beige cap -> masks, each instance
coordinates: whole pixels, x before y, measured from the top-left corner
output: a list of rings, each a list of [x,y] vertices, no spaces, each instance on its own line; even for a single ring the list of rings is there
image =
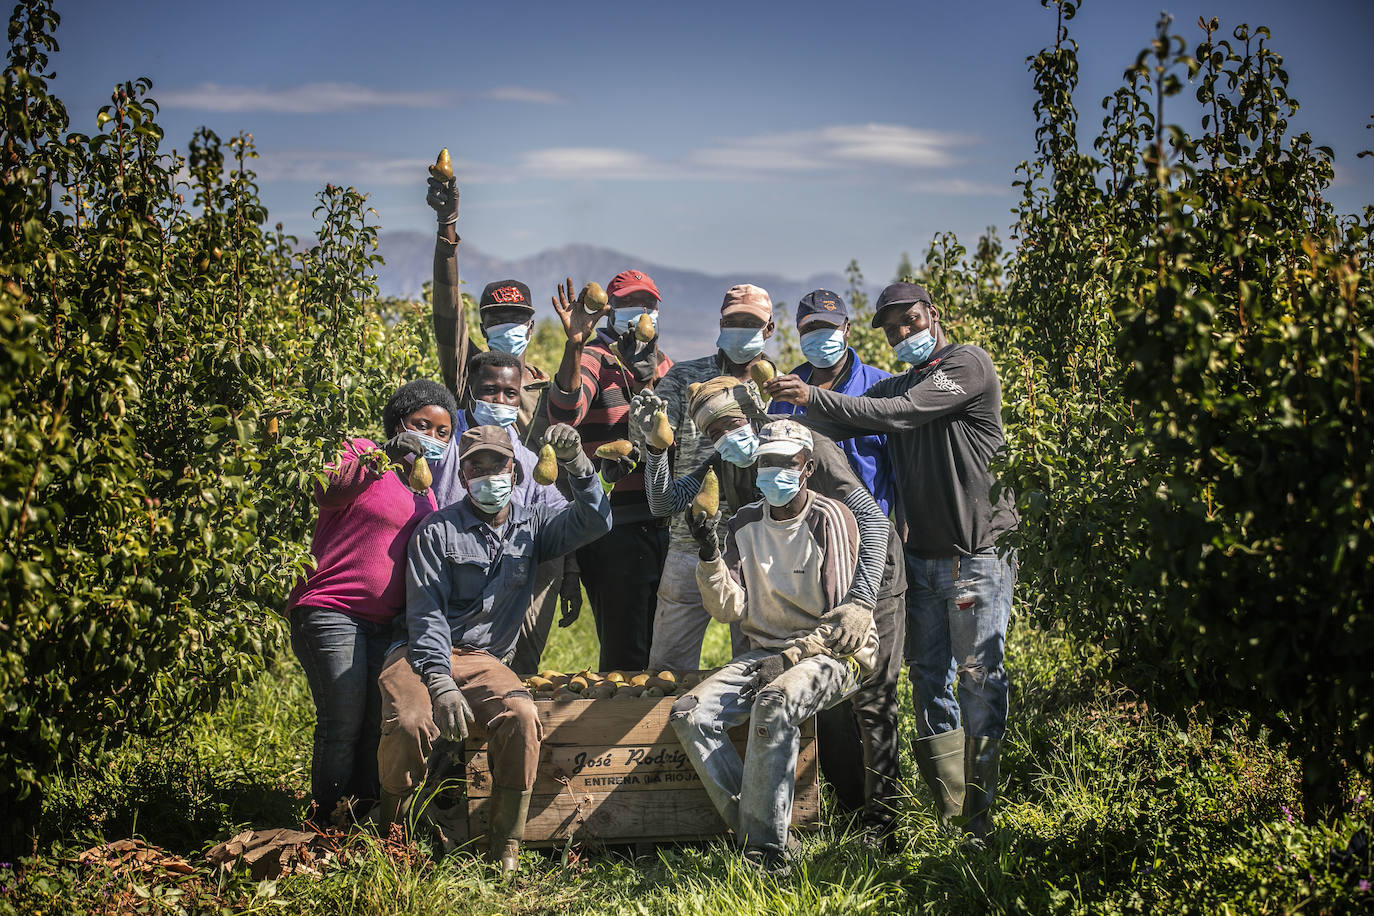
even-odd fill
[[[772,320],[772,301],[767,291],[751,284],[741,284],[732,287],[726,292],[721,309],[721,316],[736,314],[750,314],[767,322]]]

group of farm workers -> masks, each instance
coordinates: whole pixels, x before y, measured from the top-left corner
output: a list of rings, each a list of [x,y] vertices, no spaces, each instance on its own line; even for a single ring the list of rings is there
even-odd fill
[[[772,874],[787,872],[799,728],[816,716],[820,769],[867,842],[892,851],[901,796],[898,683],[905,659],[914,691],[915,758],[942,825],[981,841],[989,832],[1009,707],[1003,648],[1018,564],[1000,537],[1018,524],[1012,495],[996,485],[988,463],[1004,443],[999,380],[985,350],[947,339],[938,303],[919,285],[899,281],[882,290],[871,322],[909,369],[896,376],[864,364],[848,342],[851,314],[842,296],[821,288],[801,298],[794,315],[806,363],[761,384],[750,375],[776,326],[768,292],[748,283],[728,289],[721,304],[716,352],[674,364],[656,334],[661,295],[651,276],[630,268],[610,279],[603,306],[560,286],[552,303],[567,337],[553,376],[523,358],[537,314],[528,286],[514,279],[489,283],[478,302],[484,351],[470,341],[459,291],[456,181],[431,176],[427,200],[439,218],[434,257],[433,322],[444,383],[419,379],[397,389],[383,410],[384,441],[350,440],[318,492],[313,568],[287,600],[292,642],[317,706],[311,786],[317,810],[327,818],[354,799],[375,799],[381,825],[399,821],[444,743],[485,737],[490,763],[489,856],[506,871],[515,870],[537,770],[543,728],[524,677],[536,672],[555,617],[565,627],[580,614],[584,587],[600,643],[599,670],[696,670],[710,619],[729,624],[733,659],[672,702],[670,723],[746,861]],[[711,471],[720,491],[714,516],[690,508]],[[559,469],[552,484],[537,481],[538,451],[548,446]],[[417,493],[409,472],[421,456],[432,470],[432,485]],[[627,454],[596,458],[597,446],[622,439],[634,444]],[[726,731],[750,722],[742,757]]]

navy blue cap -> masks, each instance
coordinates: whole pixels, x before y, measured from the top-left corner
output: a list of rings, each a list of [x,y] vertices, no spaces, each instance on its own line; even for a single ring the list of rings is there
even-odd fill
[[[883,289],[877,301],[871,327],[880,328],[882,312],[890,306],[909,305],[918,302],[934,305],[927,289],[917,284],[904,282],[892,283]]]
[[[803,296],[798,303],[796,314],[796,324],[798,329],[811,320],[823,320],[837,327],[843,325],[849,318],[849,312],[843,297],[832,291],[824,289],[817,289]]]
[[[495,281],[486,285],[479,301],[479,310],[497,307],[512,307],[526,309],[533,313],[535,309],[532,303],[530,289],[524,282],[508,279]]]

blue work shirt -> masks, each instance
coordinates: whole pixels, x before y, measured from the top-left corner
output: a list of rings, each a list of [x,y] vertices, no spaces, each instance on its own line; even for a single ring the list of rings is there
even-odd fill
[[[539,458],[519,440],[514,424],[506,428],[514,451],[514,460],[518,468],[510,502],[527,506],[547,505],[555,509],[560,509],[567,505],[567,500],[555,485],[540,485],[533,480],[532,474]],[[436,464],[431,465],[434,477],[431,490],[440,509],[462,501],[467,494],[459,475],[458,441],[461,435],[475,424],[469,410],[459,410],[450,444],[443,458]]]
[[[885,434],[869,434],[836,441],[846,456],[855,473],[870,491],[885,515],[890,515],[895,499],[895,486]],[[863,363],[851,346],[847,352],[848,367],[843,375],[834,380],[829,390],[846,395],[861,396],[876,382],[891,377],[890,373]],[[806,408],[774,400],[768,406],[768,413],[781,415],[806,413]],[[791,371],[803,381],[809,382],[815,367],[807,361]]]
[[[423,676],[433,671],[451,673],[452,647],[484,651],[505,660],[513,651],[534,590],[536,566],[543,561],[566,554],[605,535],[611,528],[611,507],[597,476],[567,478],[574,500],[562,509],[511,503],[506,523],[498,531],[476,515],[468,498],[430,514],[415,531],[407,551],[405,627],[409,662]]]

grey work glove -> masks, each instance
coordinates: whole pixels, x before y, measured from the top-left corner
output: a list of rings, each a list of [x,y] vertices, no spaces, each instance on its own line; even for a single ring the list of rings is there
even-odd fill
[[[852,656],[863,647],[873,623],[872,610],[854,602],[846,602],[839,605],[821,618],[821,623],[830,625],[831,629],[826,638],[827,645],[837,658]]]
[[[475,721],[475,717],[464,696],[451,675],[435,671],[428,674],[425,680],[431,699],[433,720],[442,738],[461,743],[466,740]]]
[[[428,180],[429,187],[426,202],[435,212],[439,224],[446,225],[456,223],[458,218],[459,198],[456,176],[445,180],[431,176]]]
[[[613,484],[634,471],[638,465],[641,455],[638,447],[632,447],[630,454],[622,458],[599,458],[599,471],[602,478],[607,484]]]
[[[739,692],[742,699],[752,699],[765,687],[774,681],[791,666],[791,660],[779,652],[767,655],[755,661],[743,672],[751,678],[748,684]]]
[[[545,433],[544,442],[552,447],[558,462],[571,476],[584,478],[596,473],[590,459],[585,454],[580,436],[576,429],[568,424],[560,423],[549,426]]]
[[[684,513],[688,528],[699,547],[699,558],[706,561],[715,560],[720,554],[720,545],[718,529],[721,515],[718,511],[714,516],[697,515],[690,506]]]
[[[393,461],[398,463],[407,456],[414,458],[425,454],[425,443],[417,433],[407,429],[401,429],[396,435],[386,441],[383,447],[385,454]]]
[[[633,439],[645,441],[657,448],[659,447],[650,440],[656,412],[661,409],[666,409],[666,401],[650,389],[645,389],[634,396],[631,401],[628,426]]]

